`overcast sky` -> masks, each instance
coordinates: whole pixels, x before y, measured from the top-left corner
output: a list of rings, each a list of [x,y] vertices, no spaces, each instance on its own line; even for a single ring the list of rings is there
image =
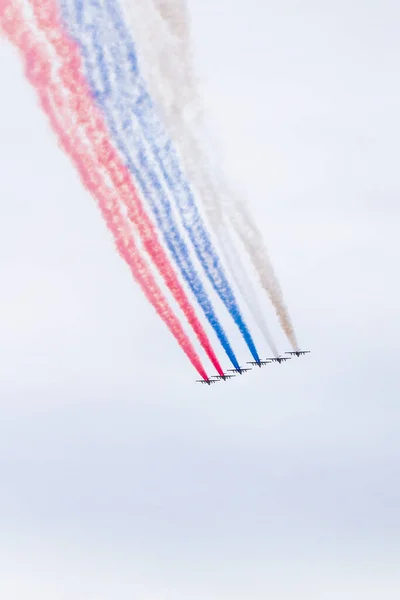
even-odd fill
[[[245,191],[264,234],[301,344],[314,353],[207,389],[193,384],[195,374],[118,257],[93,201],[83,189],[71,164],[58,148],[13,49],[1,39],[0,54],[3,80],[0,104],[0,597],[9,600],[205,600],[334,600],[397,600],[400,596],[400,423],[398,361],[400,349],[399,206],[400,7],[396,0],[354,2],[190,0],[196,57],[217,131],[226,149],[232,174]],[[269,307],[265,307],[280,351],[288,349]],[[240,361],[250,360],[243,345],[237,346]]]

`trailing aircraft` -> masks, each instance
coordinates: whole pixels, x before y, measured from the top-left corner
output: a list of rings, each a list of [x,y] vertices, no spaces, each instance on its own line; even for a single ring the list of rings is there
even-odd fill
[[[222,375],[215,375],[211,377],[215,377],[213,378],[220,380],[226,380],[230,378],[234,378],[235,376],[236,375],[231,375],[226,374]]]
[[[260,361],[247,361],[247,364],[251,364],[251,365],[260,367],[260,368],[265,365],[270,363],[272,361],[270,360],[263,361],[259,360]]]
[[[266,360],[269,360],[275,362],[281,363],[285,361],[290,360],[290,358],[288,357],[284,357],[278,356],[280,357],[274,357]]]
[[[218,380],[214,379],[203,379],[201,380],[196,380],[196,382],[203,384],[211,385],[212,384],[218,383]]]
[[[228,371],[236,373],[240,375],[252,370],[249,368],[243,368],[239,367],[239,368],[232,369],[228,369]]]

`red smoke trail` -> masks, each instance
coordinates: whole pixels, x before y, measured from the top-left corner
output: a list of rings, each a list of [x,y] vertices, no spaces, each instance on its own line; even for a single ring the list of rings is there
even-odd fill
[[[106,175],[98,170],[98,153],[95,148],[88,148],[82,135],[82,130],[75,122],[62,88],[51,79],[53,64],[45,46],[35,37],[34,32],[26,27],[22,13],[11,0],[0,0],[0,26],[13,44],[19,48],[25,60],[27,78],[37,91],[41,105],[48,118],[61,146],[70,157],[78,170],[84,184],[95,198],[106,222],[113,235],[118,251],[130,267],[132,274],[142,288],[147,298],[168,327],[195,368],[204,379],[208,377],[190,341],[177,318],[173,313],[136,246],[130,231],[130,226],[120,210],[118,194],[106,183]],[[89,154],[86,149],[94,151]]]
[[[86,135],[96,149],[99,163],[106,168],[122,202],[126,205],[129,218],[137,228],[144,246],[194,331],[205,351],[219,374],[224,374],[205,332],[193,309],[164,249],[160,243],[155,229],[147,214],[134,186],[128,169],[124,166],[111,142],[100,111],[96,107],[92,99],[89,87],[83,75],[79,46],[65,32],[61,23],[57,3],[53,0],[29,0],[41,30],[52,44],[62,65],[59,72],[63,84],[71,93],[71,110],[77,114],[79,122],[85,129]]]

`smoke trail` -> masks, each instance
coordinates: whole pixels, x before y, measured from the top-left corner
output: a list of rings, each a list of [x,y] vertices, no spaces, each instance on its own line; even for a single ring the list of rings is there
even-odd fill
[[[136,0],[135,4],[125,2],[126,17],[134,30],[140,64],[151,85],[156,106],[160,109],[173,137],[177,139],[186,174],[201,198],[210,225],[220,243],[221,254],[239,290],[259,328],[275,356],[278,352],[269,330],[252,281],[248,275],[239,254],[232,243],[228,227],[224,220],[218,196],[214,189],[211,179],[204,170],[200,171],[199,167],[204,161],[203,153],[195,139],[191,140],[186,128],[193,125],[193,120],[199,119],[200,115],[189,109],[194,106],[202,106],[202,102],[196,98],[199,94],[195,77],[191,69],[191,54],[189,30],[187,26],[187,12],[185,2],[181,0],[172,3],[164,0]],[[184,56],[184,60],[176,61],[176,55]]]
[[[172,111],[181,115],[189,109],[196,109],[192,117],[200,118],[203,114],[203,110],[198,82],[193,68],[193,64],[188,9],[186,0],[152,0],[151,3],[154,7],[161,22],[158,26],[164,24],[164,39],[168,42],[161,53],[162,43],[157,44],[158,52],[158,59],[160,63],[160,70],[165,79],[170,80],[179,78],[180,86],[180,93],[176,95],[176,87],[173,100]],[[178,71],[176,57],[179,53],[179,68]],[[160,84],[164,78],[160,77]]]
[[[191,179],[201,198],[209,223],[219,242],[222,255],[240,292],[261,332],[275,356],[279,355],[274,341],[271,335],[264,315],[256,294],[252,280],[248,275],[246,269],[231,237],[229,229],[225,221],[223,212],[220,208],[218,195],[215,191],[211,182],[206,180],[206,177],[199,177],[200,172],[196,165],[192,165],[185,159],[188,155],[182,151],[187,174]],[[199,156],[199,160],[203,159]]]
[[[284,302],[283,295],[279,282],[276,276],[267,252],[262,235],[245,204],[238,199],[232,194],[233,203],[227,206],[230,219],[237,233],[242,240],[248,252],[250,258],[259,276],[261,284],[264,289],[267,293],[274,307],[282,328],[295,351],[299,348],[294,330],[288,311]]]
[[[178,228],[174,222],[170,203],[162,188],[161,184],[150,160],[137,125],[129,116],[121,105],[121,96],[119,92],[116,98],[112,97],[111,75],[107,68],[107,61],[103,51],[104,41],[99,34],[98,29],[91,24],[90,28],[86,25],[85,29],[84,42],[82,46],[88,79],[98,103],[106,117],[107,122],[127,165],[139,183],[154,212],[157,223],[163,234],[168,247],[173,257],[177,263],[185,279],[191,288],[210,323],[216,332],[233,365],[238,363],[225,334],[216,316],[215,312],[192,262],[187,248]],[[141,171],[136,167],[135,160],[131,155],[135,152],[141,165]],[[72,16],[64,4],[64,15],[70,23]],[[97,63],[93,61],[93,57],[97,58]]]
[[[235,282],[239,290],[265,339],[271,349],[274,356],[279,356],[279,354],[269,330],[260,305],[256,297],[251,280],[244,267],[239,254],[231,237],[228,228],[224,226],[213,226],[219,241],[223,256]]]
[[[149,172],[151,164],[146,157],[146,143],[150,146],[162,174],[170,189],[182,220],[200,262],[207,276],[237,325],[254,358],[258,361],[258,355],[253,341],[241,314],[232,290],[206,230],[190,189],[180,170],[178,158],[162,125],[158,119],[150,98],[137,71],[136,54],[116,4],[108,1],[101,4],[89,0],[84,6],[80,0],[61,0],[68,28],[81,46],[86,63],[87,75],[91,82],[97,101],[104,111],[116,143],[135,178],[140,176],[130,158],[129,151],[135,150],[143,170]],[[182,251],[182,247],[171,246],[171,229],[175,227],[169,200],[162,192],[162,184],[153,171],[150,178],[157,195],[157,201],[165,203],[164,209],[169,217],[166,232],[157,209],[150,203],[159,227],[163,227],[164,238],[171,251]],[[118,88],[111,106],[107,106],[114,85]],[[96,57],[97,72],[93,72],[92,56]],[[103,94],[99,94],[99,84],[107,91]],[[110,28],[108,20],[112,20],[114,31]],[[108,13],[101,12],[104,3]],[[114,118],[109,121],[112,108]],[[121,129],[126,137],[122,140]],[[135,128],[138,121],[141,129]],[[129,141],[124,142],[129,134]]]
[[[62,148],[70,157],[77,168],[84,184],[95,198],[107,224],[113,234],[115,243],[120,254],[128,264],[134,277],[142,288],[146,296],[170,330],[194,366],[202,377],[208,377],[192,345],[156,283],[145,261],[136,247],[127,222],[119,207],[119,200],[114,189],[107,184],[105,177],[98,168],[100,148],[89,147],[78,121],[84,120],[84,112],[77,116],[71,109],[71,104],[78,106],[81,98],[78,93],[75,98],[69,98],[66,91],[54,77],[61,76],[67,79],[70,74],[63,64],[59,73],[54,72],[56,64],[51,59],[48,49],[40,42],[31,25],[29,26],[20,7],[10,0],[0,0],[0,26],[13,44],[18,47],[23,56],[27,78],[36,90],[43,110],[46,114]],[[65,52],[64,56],[73,61],[74,57],[67,45],[65,45],[56,27],[48,29],[48,34]],[[46,7],[42,2],[41,9],[45,15]]]
[[[209,155],[211,149],[204,150],[206,128],[204,107],[192,66],[192,55],[190,45],[190,33],[185,0],[153,0],[153,6],[159,13],[152,20],[153,39],[157,41],[153,54],[152,61],[157,61],[157,79],[148,68],[148,62],[145,56],[148,46],[144,46],[143,61],[154,96],[172,135],[179,140],[181,153],[185,162],[185,167],[203,198],[208,216],[212,207],[206,207],[205,190],[210,190],[210,184],[204,178],[204,172],[213,176],[213,192],[209,200],[212,206],[221,202],[232,224],[243,243],[256,270],[262,287],[268,295],[274,307],[281,325],[293,348],[298,347],[293,325],[283,299],[283,294],[271,262],[261,233],[242,197],[226,182],[219,168],[212,167]],[[254,316],[254,305],[252,311]]]
[[[140,60],[140,69],[147,83],[152,85],[152,96],[158,109],[163,113],[174,111],[178,101],[181,108],[192,106],[194,98],[193,94],[197,84],[192,67],[192,61],[185,56],[190,53],[190,39],[186,25],[186,16],[187,12],[185,2],[179,1],[177,5],[166,6],[169,18],[164,21],[161,15],[165,9],[152,0],[121,0],[121,5],[127,24],[134,34],[136,50]],[[177,85],[176,89],[160,85],[168,73]],[[184,60],[176,61],[176,55],[181,56],[185,55]],[[181,118],[182,111],[178,111],[177,118]],[[197,103],[198,108],[202,103]]]
[[[143,244],[176,300],[188,319],[198,338],[218,372],[222,371],[205,333],[191,306],[181,285],[169,262],[166,254],[159,242],[153,226],[133,186],[128,172],[120,162],[114,149],[108,140],[107,134],[102,117],[94,111],[89,88],[81,73],[81,62],[78,48],[69,37],[65,35],[60,27],[57,12],[57,5],[51,0],[47,0],[48,8],[39,0],[30,0],[41,28],[55,47],[58,54],[66,63],[63,68],[63,73],[67,69],[68,76],[64,78],[63,83],[78,98],[83,114],[83,122],[89,139],[100,148],[100,164],[106,167],[111,178],[128,210],[128,216],[137,228],[142,238]],[[63,38],[61,44],[55,44],[52,33],[58,27]],[[86,109],[81,105],[86,98]],[[48,13],[51,6],[52,13]]]

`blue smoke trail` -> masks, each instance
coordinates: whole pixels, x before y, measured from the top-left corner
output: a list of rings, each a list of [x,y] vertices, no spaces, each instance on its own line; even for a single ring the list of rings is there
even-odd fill
[[[166,242],[181,271],[194,293],[198,296],[198,285],[193,286],[193,267],[184,241],[180,235],[173,216],[169,199],[165,194],[160,181],[149,160],[145,142],[150,146],[164,178],[176,201],[178,210],[195,250],[197,256],[214,288],[231,314],[243,336],[254,358],[258,361],[258,354],[250,334],[245,324],[234,296],[198,211],[191,191],[183,176],[176,153],[156,113],[138,70],[135,50],[121,15],[114,0],[101,3],[96,0],[87,0],[83,5],[82,0],[61,0],[68,28],[82,48],[88,78],[98,103],[103,110],[114,139],[130,170],[138,181],[149,203]],[[132,160],[131,153],[134,148],[141,170],[139,171]],[[75,9],[75,18],[66,7],[72,4]],[[120,32],[120,38],[109,33],[114,30]],[[192,277],[188,277],[188,269],[192,269]],[[204,297],[201,305],[204,311]],[[93,56],[97,64],[93,64]],[[110,29],[110,19],[113,25]]]

